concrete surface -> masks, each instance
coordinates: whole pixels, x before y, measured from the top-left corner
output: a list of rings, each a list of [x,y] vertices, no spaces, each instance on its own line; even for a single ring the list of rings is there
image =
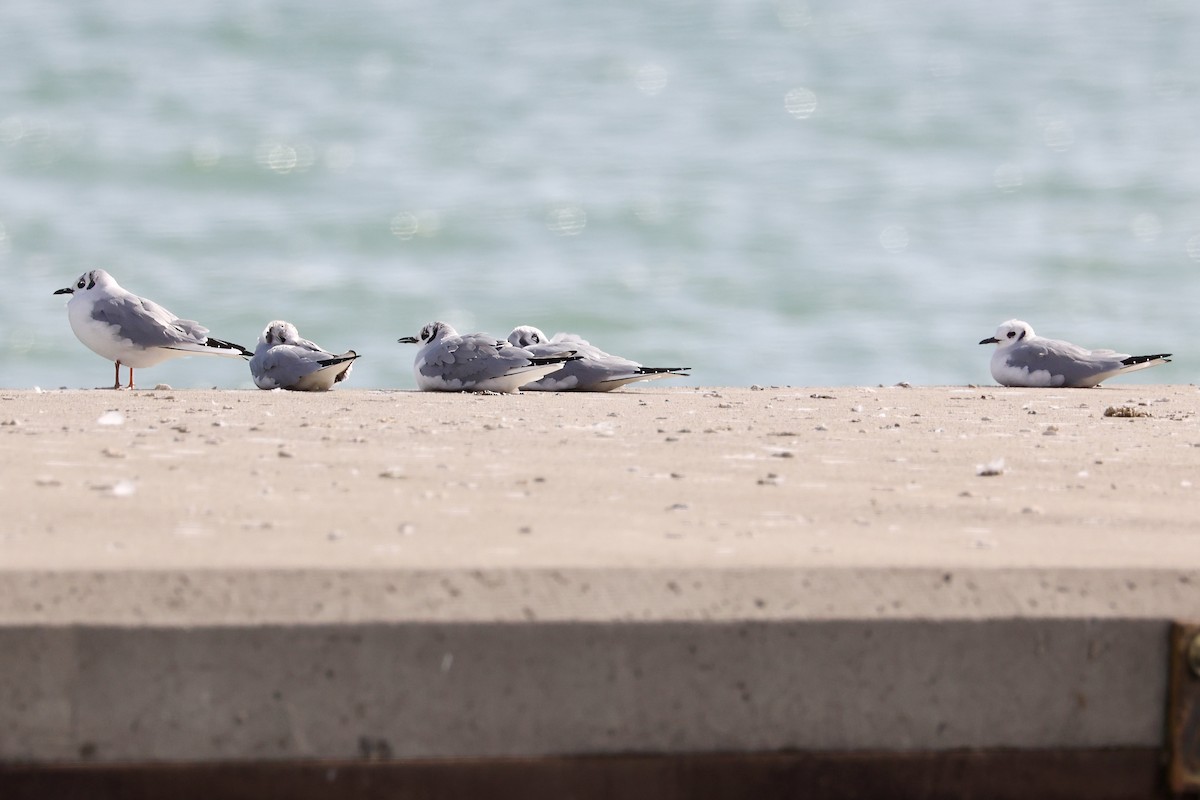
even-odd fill
[[[270,393],[6,393],[0,399],[4,525],[0,530],[0,761],[50,764],[305,759],[389,759],[635,753],[997,749],[1158,748],[1164,739],[1169,620],[1200,616],[1198,393],[1192,386],[1058,393],[944,389],[719,390],[504,398],[337,392],[312,398]],[[1151,411],[1150,417],[1105,418],[1112,404]],[[976,466],[1004,456],[1001,475],[981,476]]]

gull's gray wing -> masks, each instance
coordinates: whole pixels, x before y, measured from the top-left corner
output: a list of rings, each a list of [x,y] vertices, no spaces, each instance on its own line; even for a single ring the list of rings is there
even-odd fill
[[[529,346],[525,349],[538,356],[553,356],[573,352],[579,357],[564,363],[560,369],[533,383],[526,385],[523,389],[546,391],[609,391],[629,383],[680,374],[688,368],[648,368],[636,361],[606,353],[575,334],[557,333],[549,341]]]
[[[994,377],[1004,385],[1083,387],[1093,386],[1120,371],[1126,366],[1122,361],[1130,356],[1109,350],[1091,351],[1065,341],[1037,337],[1030,341],[1024,342],[996,354],[1005,354],[1004,361],[996,366]]]
[[[563,363],[560,369],[523,388],[545,391],[593,390],[606,382],[629,377],[636,374],[641,365],[636,362],[607,354],[575,336],[573,342],[558,338],[561,334],[550,341],[528,346],[527,350],[535,356],[559,356],[575,352],[579,358]]]
[[[456,388],[504,376],[514,369],[530,365],[531,352],[484,334],[469,334],[443,339],[425,352],[423,361],[418,368],[421,374],[429,378],[443,381]]]
[[[179,319],[168,310],[154,302],[131,294],[96,299],[91,312],[94,320],[114,326],[119,335],[140,347],[164,347],[169,348],[204,347],[209,330],[195,321]]]
[[[354,351],[339,355],[290,344],[272,346],[261,344],[250,361],[249,366],[256,385],[263,389],[326,389],[343,377],[357,355]]]
[[[610,391],[629,383],[679,375],[686,376],[685,368],[658,368],[644,367],[635,361],[605,354],[604,358],[582,357],[564,363],[560,369],[533,383],[522,387],[530,390],[553,391]],[[528,349],[536,351],[536,346]]]
[[[558,332],[547,342],[542,345],[554,345],[559,347],[563,350],[571,350],[584,357],[593,358],[616,358],[576,334]]]

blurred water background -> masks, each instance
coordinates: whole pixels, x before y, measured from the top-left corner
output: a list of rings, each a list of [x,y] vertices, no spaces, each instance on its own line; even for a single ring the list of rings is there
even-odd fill
[[[990,349],[975,344],[1008,317],[1024,318],[1043,334],[1136,353],[1175,350],[1176,363],[1122,379],[1128,382],[1192,382],[1197,364],[1196,280],[1200,249],[1200,6],[1183,0],[839,1],[579,0],[192,0],[5,0],[0,6],[0,374],[3,387],[106,386],[113,370],[72,336],[57,290],[91,267],[105,267],[126,287],[251,348],[267,321],[283,317],[326,348],[364,353],[349,386],[411,388],[413,349],[394,342],[434,319],[503,336],[517,323],[582,333],[600,346],[653,365],[694,367],[693,385],[987,383]],[[244,363],[192,357],[139,373],[139,385],[251,387]]]

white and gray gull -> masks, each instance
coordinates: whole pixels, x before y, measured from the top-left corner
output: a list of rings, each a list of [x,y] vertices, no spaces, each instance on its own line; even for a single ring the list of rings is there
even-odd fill
[[[324,391],[349,376],[354,361],[360,356],[353,350],[340,354],[331,353],[299,335],[297,328],[289,322],[277,320],[269,323],[261,335],[249,367],[256,386],[264,390],[280,389],[300,391]]]
[[[105,270],[97,269],[82,274],[73,285],[57,290],[54,294],[71,294],[67,306],[69,322],[77,338],[87,347],[115,364],[114,389],[121,389],[119,371],[122,364],[129,369],[128,389],[134,388],[133,369],[150,367],[172,358],[198,354],[250,358],[252,354],[240,345],[208,336],[209,330],[194,321],[181,318],[154,302],[124,290]]]
[[[551,391],[585,391],[600,392],[609,391],[633,382],[678,376],[687,377],[689,367],[646,367],[635,361],[609,354],[575,334],[559,333],[550,338],[535,326],[519,326],[508,335],[508,342],[525,348],[537,356],[552,356],[569,352],[577,354],[578,358],[562,364],[560,369],[522,388],[526,390]]]
[[[537,380],[560,368],[562,363],[577,357],[573,352],[552,356],[541,356],[484,333],[459,334],[447,323],[433,322],[424,326],[419,336],[400,337],[399,343],[422,344],[413,363],[418,388],[425,391],[517,393],[521,386]]]
[[[1089,350],[1071,343],[1037,336],[1030,325],[1024,321],[1013,319],[1001,324],[993,337],[982,339],[979,344],[997,344],[990,364],[991,374],[1000,385],[1011,387],[1060,387],[1077,388],[1094,387],[1107,378],[1169,362],[1171,353],[1134,356],[1109,350]]]

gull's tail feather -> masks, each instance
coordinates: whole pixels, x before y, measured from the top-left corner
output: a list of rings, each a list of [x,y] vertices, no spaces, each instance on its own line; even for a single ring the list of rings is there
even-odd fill
[[[690,377],[689,373],[681,371],[691,369],[687,367],[677,368],[652,368],[642,367],[627,375],[619,376],[599,382],[595,385],[595,391],[610,391],[631,383],[673,377]]]
[[[334,379],[334,383],[343,381],[347,376],[351,368],[353,363],[359,356],[355,351],[351,350],[345,354],[318,362],[321,366],[323,371],[340,365],[341,368],[337,370]]]

